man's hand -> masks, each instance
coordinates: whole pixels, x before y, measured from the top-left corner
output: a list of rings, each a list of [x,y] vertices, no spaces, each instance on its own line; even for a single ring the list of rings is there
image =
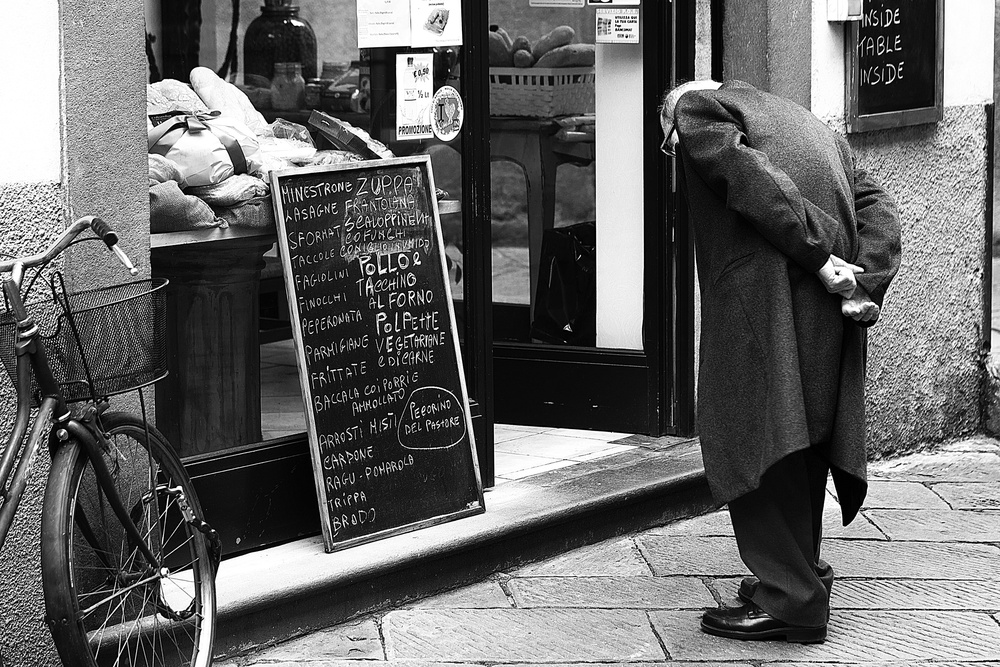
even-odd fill
[[[841,309],[844,316],[849,317],[855,321],[860,322],[869,322],[874,323],[878,318],[880,314],[880,307],[871,300],[867,292],[863,288],[859,286],[851,298],[845,298],[842,302]]]
[[[817,275],[829,293],[838,294],[845,299],[850,299],[853,295],[857,286],[855,274],[864,272],[863,268],[850,263],[832,254],[822,268],[817,271]]]

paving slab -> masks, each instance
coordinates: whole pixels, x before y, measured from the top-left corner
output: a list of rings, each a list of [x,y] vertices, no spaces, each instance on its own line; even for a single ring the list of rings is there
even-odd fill
[[[653,662],[643,663],[641,667],[753,667],[751,663],[715,662],[708,662],[667,661],[663,662]],[[546,665],[546,667],[594,667],[594,663],[563,663]],[[600,667],[625,667],[632,663],[602,663]],[[516,665],[510,664],[499,664],[494,667],[517,667]]]
[[[727,509],[698,517],[680,521],[661,527],[647,530],[644,534],[649,535],[706,537],[717,536],[731,537],[734,535],[730,518]],[[886,539],[884,534],[862,516],[858,516],[849,526],[843,526],[840,506],[834,497],[830,496],[824,506],[824,536],[829,537],[840,537],[850,539]],[[947,504],[935,496],[940,507],[947,508]],[[933,492],[927,491],[933,496]]]
[[[576,549],[546,560],[514,570],[511,574],[517,576],[561,576],[569,574],[583,576],[621,576],[652,575],[631,537],[617,540],[611,540]]]
[[[954,509],[1000,509],[1000,482],[966,483],[958,482],[933,484],[931,488],[939,495]]]
[[[869,483],[867,496],[863,505],[863,509],[948,509],[949,505],[933,490],[920,482],[894,481],[871,479]]]
[[[651,622],[662,640],[667,653],[675,660],[734,660],[806,662],[867,662],[932,660],[937,661],[973,661],[1000,660],[1000,627],[988,614],[967,612],[856,611],[835,613],[831,616],[827,641],[821,644],[799,645],[778,641],[738,641],[711,636],[699,631],[700,614],[696,612],[672,611],[650,611]]]
[[[382,627],[387,658],[391,659],[414,660],[431,659],[449,662],[465,662],[470,661],[539,663],[566,662],[643,662],[661,660],[666,658],[645,612],[633,610],[529,609],[506,610],[402,610],[390,612],[383,618]]]
[[[714,597],[701,579],[692,577],[533,577],[512,579],[507,584],[519,608],[559,607],[576,608],[690,609],[702,609],[716,604]]]
[[[893,540],[973,542],[1000,542],[1000,511],[950,510],[870,510],[864,514]]]
[[[314,666],[315,661],[344,660],[384,660],[385,656],[378,627],[374,619],[369,617],[361,620],[310,633],[258,652],[254,657],[255,664],[288,663],[295,664],[307,662]]]
[[[824,540],[822,550],[823,558],[832,565],[839,578],[882,579],[975,580],[1000,580],[1000,548],[992,545],[964,543],[900,542],[887,542],[852,540]]]
[[[729,537],[692,537],[643,534],[636,537],[637,545],[656,576],[724,576],[745,575],[749,573],[739,556],[735,538]]]
[[[829,497],[824,505],[823,526],[823,539],[834,538],[872,540],[883,540],[888,538],[862,513],[855,517],[849,525],[844,526],[841,507],[835,499]]]
[[[869,478],[891,479],[904,481],[933,482],[983,482],[1000,481],[1000,454],[983,452],[936,452],[915,454],[898,459],[875,462],[869,465]]]
[[[664,526],[652,528],[644,531],[644,535],[681,536],[696,536],[700,537],[715,536],[724,536],[733,537],[732,525],[728,510],[724,509],[704,515],[671,523]]]
[[[509,608],[513,605],[503,589],[500,581],[496,576],[489,580],[469,585],[441,594],[419,600],[407,606],[407,608]]]
[[[997,439],[986,436],[977,436],[968,439],[940,445],[938,448],[944,451],[959,452],[1000,452],[1000,443]]]
[[[991,612],[1000,611],[1000,588],[995,581],[975,580],[971,581],[917,580],[848,580],[836,578],[831,595],[831,608],[837,609],[882,610],[970,610]],[[735,607],[743,604],[735,595],[742,578],[709,579],[706,583],[717,592],[724,606]]]
[[[914,663],[909,661],[905,662],[892,661],[883,662],[846,663],[838,662],[834,663],[826,662],[778,662],[768,663],[766,667],[875,667],[914,667]],[[1000,662],[935,662],[927,667],[1000,667]]]
[[[882,580],[840,580],[835,581],[831,596],[831,606],[836,609],[963,610],[1000,611],[1000,588],[995,581],[974,580],[970,581]]]

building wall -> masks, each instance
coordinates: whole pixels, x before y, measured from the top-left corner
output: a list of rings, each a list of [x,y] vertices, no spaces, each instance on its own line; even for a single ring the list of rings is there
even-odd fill
[[[10,252],[30,253],[45,248],[75,217],[93,213],[113,222],[130,256],[145,273],[148,266],[148,186],[146,180],[144,50],[142,0],[113,0],[101,3],[84,0],[37,0],[5,7],[5,19],[19,30],[9,32],[0,43],[0,90],[4,90],[4,104],[0,105],[0,247]],[[39,557],[39,533],[43,485],[48,466],[43,452],[0,558],[0,662],[20,667],[59,666],[44,620]],[[122,281],[128,274],[106,261],[107,250],[99,243],[73,249],[59,265],[71,283],[85,279],[90,286]],[[0,428],[6,433],[12,422],[10,382],[0,380]]]
[[[987,229],[987,111],[993,95],[994,0],[971,0],[945,4],[945,116],[941,123],[849,135],[860,165],[871,172],[896,199],[902,215],[903,259],[899,275],[888,293],[881,322],[870,331],[867,392],[869,454],[874,457],[896,454],[980,430],[983,425],[984,345],[990,332],[983,327],[986,290]],[[767,0],[761,3],[726,2],[725,22],[725,77],[743,79],[804,104],[838,131],[845,132],[845,24],[826,22],[826,0]]]
[[[871,330],[868,378],[869,444],[873,455],[889,454],[956,437],[981,429],[983,416],[984,345],[990,334],[983,326],[985,299],[990,286],[984,284],[988,234],[992,221],[987,219],[987,107],[993,96],[994,0],[966,0],[960,3],[945,3],[944,118],[941,123],[849,135],[861,166],[869,170],[897,200],[902,218],[904,254],[900,272],[887,297],[883,321]],[[839,128],[844,128],[844,28],[824,20],[824,2],[815,2],[812,41],[812,110]]]

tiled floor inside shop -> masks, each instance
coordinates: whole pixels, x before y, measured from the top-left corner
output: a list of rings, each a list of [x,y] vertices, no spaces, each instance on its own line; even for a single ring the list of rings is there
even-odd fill
[[[624,433],[510,425],[496,425],[494,433],[495,443],[495,481],[497,485],[510,481],[631,450],[633,446],[615,443],[628,435]],[[262,427],[265,440],[306,431],[299,381],[292,339],[261,345],[262,405]]]

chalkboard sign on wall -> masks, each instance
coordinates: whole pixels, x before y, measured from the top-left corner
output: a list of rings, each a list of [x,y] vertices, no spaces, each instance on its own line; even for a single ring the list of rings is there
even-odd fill
[[[943,114],[943,78],[944,0],[865,0],[862,19],[851,23],[847,45],[848,88],[847,101],[847,123],[849,133],[941,121]]]
[[[328,551],[484,511],[467,391],[460,356],[429,157],[418,156],[272,172],[271,181],[286,290],[288,295],[325,545]]]

